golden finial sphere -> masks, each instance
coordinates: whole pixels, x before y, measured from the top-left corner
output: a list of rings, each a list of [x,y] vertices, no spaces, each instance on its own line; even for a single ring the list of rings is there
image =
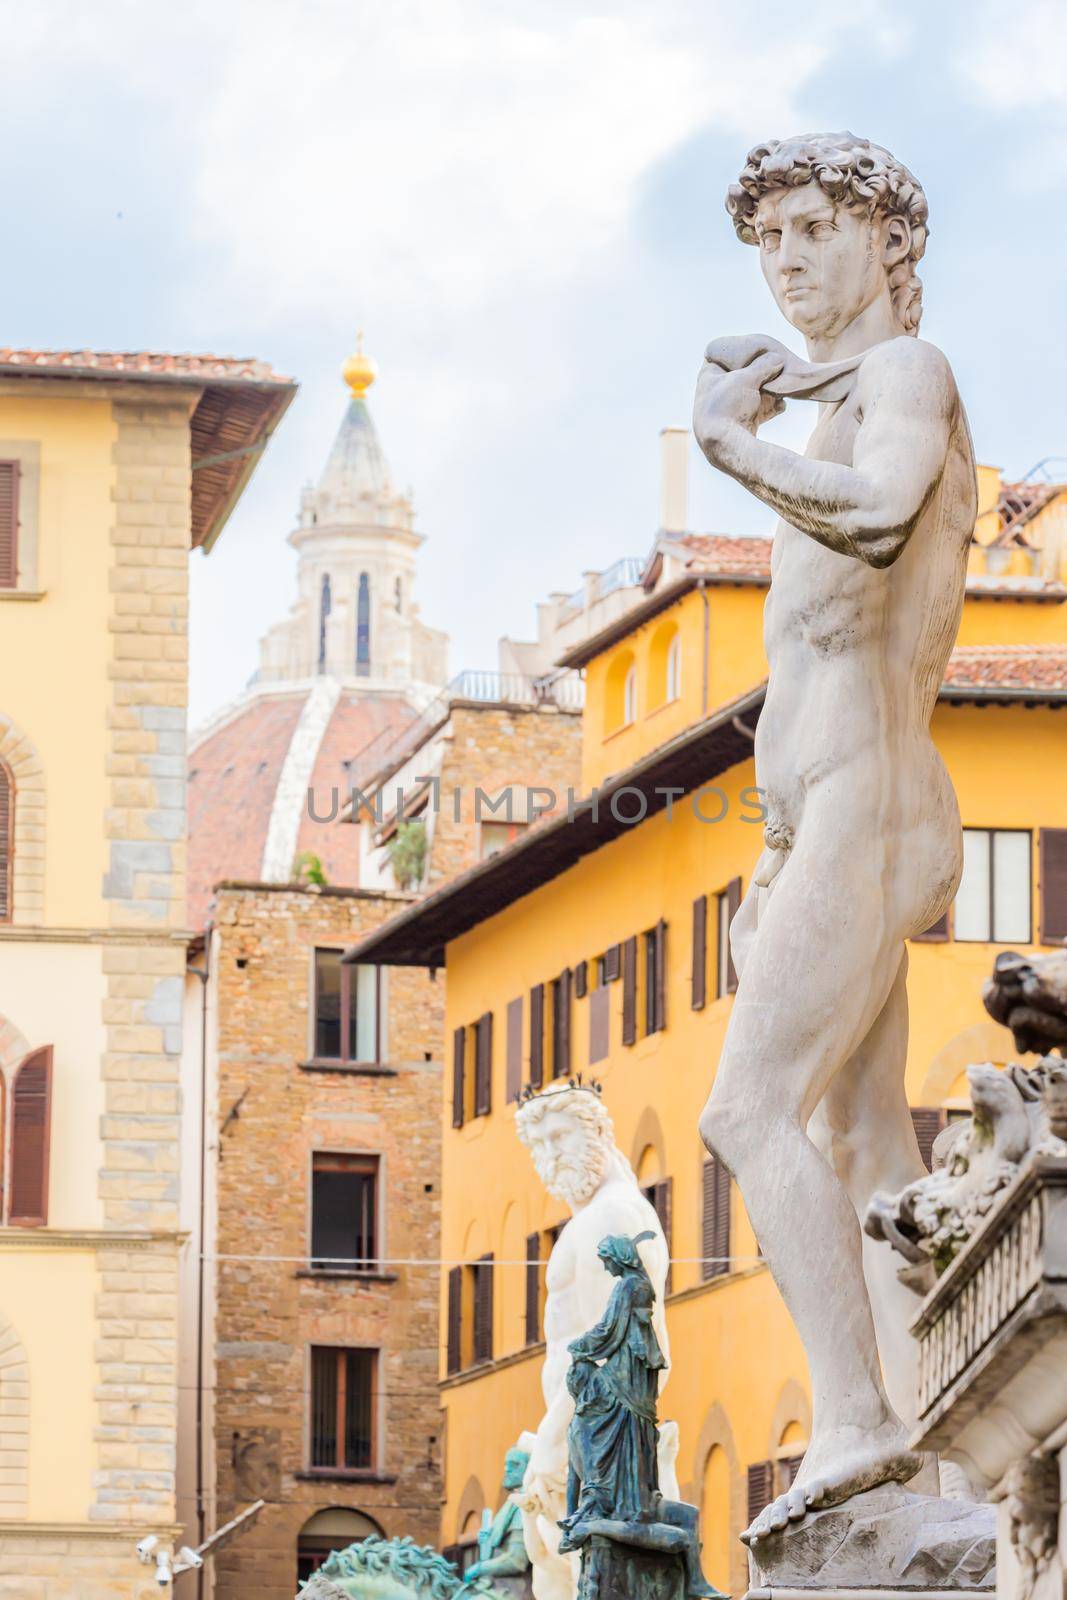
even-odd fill
[[[358,338],[356,351],[346,360],[342,369],[342,375],[354,398],[362,398],[375,380],[378,372],[377,364],[363,351],[363,335],[361,330]]]

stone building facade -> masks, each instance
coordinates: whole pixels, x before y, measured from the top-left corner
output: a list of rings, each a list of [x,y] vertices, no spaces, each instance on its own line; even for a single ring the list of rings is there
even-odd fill
[[[391,972],[378,999],[374,1028],[363,1013],[374,1004],[353,979],[351,1007],[361,1012],[352,1051],[337,1039],[333,956],[405,903],[405,897],[355,890],[219,884],[206,954],[207,984],[191,979],[190,1010],[206,1005],[207,1093],[204,1368],[205,1498],[212,1527],[220,1525],[261,1497],[267,1502],[254,1530],[215,1556],[204,1589],[218,1600],[292,1600],[298,1581],[327,1549],[374,1530],[431,1542],[437,1534],[441,1489],[437,1298],[443,986],[420,970]],[[372,1217],[354,1245],[328,1187],[370,1171]],[[343,1380],[350,1388],[341,1423],[322,1415]],[[186,1100],[196,1108],[201,1064],[189,1053]],[[196,1305],[194,1251],[182,1301],[187,1313]],[[193,1377],[197,1324],[187,1316],[185,1348]]]
[[[537,702],[520,699],[515,687],[531,681],[482,674],[497,696],[480,700],[460,695],[442,700],[440,714],[398,747],[398,761],[360,789],[367,803],[349,819],[358,822],[362,843],[360,882],[392,889],[396,882],[390,859],[390,843],[400,822],[420,822],[426,833],[425,862],[418,888],[428,892],[520,836],[537,822],[566,809],[580,782],[582,717],[577,696],[559,691],[580,688],[580,684],[557,686],[557,699],[548,688]]]
[[[0,919],[0,1125],[5,1131],[0,1230],[0,1595],[9,1600],[129,1600],[167,1588],[175,1516],[181,1023],[185,962],[185,735],[187,692],[187,568],[192,548],[210,549],[294,388],[254,362],[145,353],[0,351]],[[148,1533],[158,1540],[161,1573],[136,1561],[135,1544]]]

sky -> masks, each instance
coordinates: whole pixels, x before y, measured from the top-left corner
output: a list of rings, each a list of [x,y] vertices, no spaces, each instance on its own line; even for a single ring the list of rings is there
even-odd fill
[[[577,587],[583,570],[647,551],[657,531],[659,428],[690,420],[694,377],[710,337],[762,331],[799,343],[774,310],[753,250],[738,244],[722,204],[749,147],[765,138],[848,127],[889,147],[922,181],[931,205],[923,335],[947,351],[969,412],[979,457],[1018,478],[1043,459],[1067,454],[1062,378],[1052,356],[1067,344],[1065,169],[1067,165],[1067,8],[1050,0],[758,0],[613,0],[388,0],[184,0],[0,2],[5,48],[0,167],[7,208],[0,346],[209,351],[261,358],[300,381],[300,392],[213,553],[191,560],[191,716],[194,724],[238,693],[258,663],[257,640],[295,599],[295,554],[287,544],[301,485],[319,474],[346,403],[339,370],[360,328],[381,372],[370,401],[397,483],[413,487],[423,546],[418,590],[423,618],[451,634],[450,670],[495,667],[498,635],[531,636],[539,597]],[[769,532],[769,513],[691,453],[690,524],[699,531]],[[799,404],[772,427],[784,443],[800,444],[812,416]]]

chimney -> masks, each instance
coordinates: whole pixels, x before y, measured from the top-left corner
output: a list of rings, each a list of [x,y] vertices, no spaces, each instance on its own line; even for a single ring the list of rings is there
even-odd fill
[[[687,532],[687,499],[689,430],[683,427],[673,426],[661,430],[660,532],[668,534],[681,534]]]

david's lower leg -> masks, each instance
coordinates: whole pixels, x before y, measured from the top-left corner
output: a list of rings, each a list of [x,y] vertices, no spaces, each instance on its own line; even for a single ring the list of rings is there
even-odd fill
[[[923,1459],[907,1450],[907,1432],[890,1405],[881,1376],[874,1325],[863,1272],[860,1228],[849,1198],[794,1116],[780,1110],[754,1116],[748,1103],[740,1105],[716,1088],[700,1126],[707,1145],[728,1165],[739,1186],[764,1255],[800,1334],[808,1359],[813,1395],[813,1434],[795,1484],[757,1519],[748,1535],[757,1538],[816,1506],[835,1504],[880,1482],[909,1479]]]

